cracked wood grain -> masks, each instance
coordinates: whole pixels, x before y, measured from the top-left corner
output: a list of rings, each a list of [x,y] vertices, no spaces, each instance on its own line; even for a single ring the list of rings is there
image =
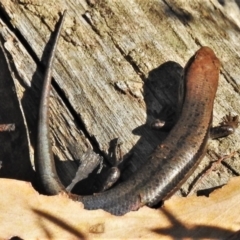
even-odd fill
[[[33,145],[36,125],[36,116],[40,94],[42,75],[44,66],[39,64],[39,60],[45,63],[46,53],[50,45],[48,40],[58,18],[58,13],[65,9],[69,10],[58,48],[54,71],[54,81],[50,109],[50,121],[53,150],[57,159],[64,160],[81,159],[81,155],[90,147],[100,152],[107,160],[109,155],[109,142],[119,137],[123,143],[122,150],[129,163],[123,174],[123,180],[145,161],[154,148],[163,140],[167,133],[161,133],[151,130],[148,125],[166,102],[176,107],[176,86],[181,74],[182,67],[192,54],[201,46],[206,45],[212,48],[222,63],[220,83],[214,107],[213,118],[215,126],[229,110],[239,115],[239,79],[240,71],[238,67],[239,57],[239,15],[233,18],[229,12],[216,1],[192,1],[188,4],[184,1],[145,1],[141,0],[117,1],[98,1],[94,4],[89,4],[85,1],[60,1],[43,2],[39,0],[32,1],[11,2],[5,0],[1,1],[1,11],[7,15],[7,20],[16,29],[25,41],[17,37],[9,29],[5,21],[0,21],[1,35],[5,46],[11,55],[16,67],[16,85],[27,120]],[[211,142],[206,156],[187,184],[183,187],[182,191],[187,192],[189,184],[208,166],[214,155],[214,151],[224,154],[239,150],[239,129],[237,133],[227,139]],[[200,188],[210,188],[226,183],[233,174],[227,167],[221,165]],[[236,172],[240,172],[239,153],[227,162]],[[68,182],[76,167],[62,168],[62,175],[69,175],[64,181]],[[32,49],[38,59],[33,58],[29,52],[26,43]]]

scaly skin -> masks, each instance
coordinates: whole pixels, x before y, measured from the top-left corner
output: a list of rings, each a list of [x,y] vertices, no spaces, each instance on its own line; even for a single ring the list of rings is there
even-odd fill
[[[205,152],[212,122],[212,115],[213,105],[217,88],[220,68],[220,62],[212,50],[208,47],[202,47],[196,53],[188,62],[185,69],[184,86],[185,91],[182,111],[177,122],[163,143],[158,146],[143,166],[139,169],[125,182],[108,191],[91,196],[80,196],[67,193],[71,199],[83,202],[86,209],[103,209],[115,215],[122,215],[132,210],[136,210],[145,204],[151,206],[158,202],[167,198],[173,194],[183,183],[198,165]],[[53,195],[67,191],[58,178],[52,156],[51,145],[49,137],[48,115],[49,109],[49,96],[51,84],[51,71],[53,59],[61,29],[64,17],[63,15],[54,46],[47,68],[44,83],[39,115],[38,135],[36,153],[36,166],[41,181],[47,193]]]

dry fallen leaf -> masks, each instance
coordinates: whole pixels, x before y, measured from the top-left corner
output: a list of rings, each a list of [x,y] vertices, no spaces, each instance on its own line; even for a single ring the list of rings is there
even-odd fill
[[[83,209],[83,205],[78,202],[74,202],[64,195],[54,196],[46,196],[38,194],[29,183],[8,179],[0,179],[0,223],[0,239],[8,239],[14,236],[17,236],[23,239],[117,239],[139,239],[137,238],[151,239],[225,239],[230,236],[240,229],[240,210],[239,206],[240,200],[240,177],[231,179],[229,184],[211,194],[210,197],[200,197],[192,196],[185,198],[177,197],[173,197],[165,203],[164,207],[160,209],[151,209],[146,206],[135,212],[131,212],[121,217],[114,216],[101,210],[89,211]]]

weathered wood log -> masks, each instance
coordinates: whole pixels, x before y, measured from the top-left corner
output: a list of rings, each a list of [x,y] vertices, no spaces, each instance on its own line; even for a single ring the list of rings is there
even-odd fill
[[[118,137],[123,143],[122,148],[123,154],[129,163],[122,175],[124,179],[146,161],[151,152],[165,137],[166,133],[155,132],[148,126],[165,104],[176,106],[177,96],[176,87],[182,72],[182,68],[193,53],[201,46],[210,46],[222,62],[220,81],[213,113],[213,124],[219,123],[222,117],[230,111],[236,114],[240,113],[238,105],[239,101],[239,34],[240,24],[239,15],[232,16],[227,7],[214,0],[210,1],[140,1],[135,0],[123,1],[54,1],[26,1],[18,2],[2,0],[0,12],[0,31],[1,39],[10,56],[14,66],[13,73],[19,98],[22,104],[33,147],[36,133],[37,114],[45,63],[51,43],[50,37],[61,12],[66,8],[68,12],[58,48],[54,69],[50,114],[51,137],[54,155],[58,160],[81,160],[81,156],[88,148],[92,148],[103,156],[105,160],[109,159],[109,143]],[[237,129],[237,133],[227,138],[211,142],[206,155],[199,167],[183,188],[186,193],[189,186],[216,157],[214,153],[227,154],[238,151],[231,159],[227,161],[228,166],[222,165],[202,184],[201,189],[212,188],[226,183],[230,177],[240,173],[239,150],[240,135]],[[69,175],[63,181],[67,184],[77,168],[70,165],[61,175]],[[234,11],[239,12],[236,4]]]

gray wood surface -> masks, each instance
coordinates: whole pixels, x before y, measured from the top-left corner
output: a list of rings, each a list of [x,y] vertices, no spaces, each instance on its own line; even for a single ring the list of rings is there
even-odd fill
[[[229,111],[240,115],[239,98],[240,70],[239,66],[240,52],[240,29],[239,6],[233,1],[210,1],[146,1],[142,0],[114,1],[87,1],[81,0],[59,1],[15,1],[1,0],[0,17],[0,36],[14,67],[12,73],[27,122],[32,147],[35,140],[38,107],[42,84],[44,65],[51,43],[51,35],[62,11],[67,8],[67,14],[57,53],[53,74],[54,80],[51,99],[50,112],[51,140],[55,157],[60,160],[80,160],[83,153],[92,148],[109,161],[109,143],[118,137],[122,142],[122,150],[128,164],[123,173],[124,180],[141,165],[145,162],[152,151],[164,138],[167,134],[151,130],[149,124],[166,103],[176,108],[177,96],[176,86],[181,76],[182,68],[195,51],[202,46],[210,46],[222,62],[219,86],[213,112],[213,125],[218,124]],[[182,189],[185,194],[190,184],[196,180],[216,157],[215,152],[223,155],[238,151],[232,158],[227,160],[208,176],[198,188],[207,189],[225,184],[231,176],[238,175],[240,171],[239,144],[239,128],[235,134],[225,139],[211,141],[206,155],[199,167]],[[67,183],[77,167],[61,168],[62,174],[69,175],[65,181]]]

